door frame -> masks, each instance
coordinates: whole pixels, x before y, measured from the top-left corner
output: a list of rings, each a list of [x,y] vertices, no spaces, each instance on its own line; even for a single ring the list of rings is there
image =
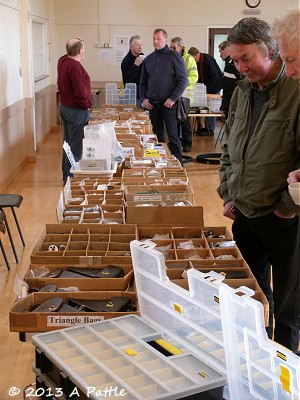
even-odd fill
[[[215,35],[217,34],[221,34],[228,35],[231,28],[232,27],[224,27],[220,28],[214,27],[209,27],[208,30],[208,53],[212,56],[214,56],[214,47]]]

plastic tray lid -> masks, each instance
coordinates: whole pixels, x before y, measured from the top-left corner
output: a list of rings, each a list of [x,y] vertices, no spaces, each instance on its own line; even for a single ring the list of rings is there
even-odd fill
[[[284,347],[268,338],[264,325],[263,308],[261,303],[252,298],[253,291],[245,287],[233,289],[223,283],[220,287],[220,304],[226,356],[230,396],[230,400],[238,400],[242,399],[249,400],[299,400],[300,376],[300,358]]]
[[[162,253],[154,249],[155,244],[150,242],[145,243],[134,240],[130,245],[138,298],[141,315],[145,320],[163,331],[169,336],[176,339],[192,352],[222,373],[226,373],[225,355],[219,301],[219,286],[224,277],[214,272],[207,274],[192,269],[188,271],[189,290],[185,290],[172,282],[167,277],[164,257]]]

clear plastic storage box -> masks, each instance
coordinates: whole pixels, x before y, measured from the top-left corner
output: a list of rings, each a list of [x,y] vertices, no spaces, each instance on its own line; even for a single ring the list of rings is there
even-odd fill
[[[135,83],[127,83],[123,89],[118,89],[118,88],[116,83],[106,83],[106,104],[115,104],[113,105],[122,104],[136,104],[136,92],[137,88]]]
[[[206,275],[192,268],[187,271],[189,291],[177,286],[168,279],[163,255],[152,247],[142,242],[132,241],[131,246],[133,264],[140,310],[146,321],[153,322],[174,338],[180,340],[184,340],[186,346],[195,354],[202,356],[207,364],[228,376],[229,386],[224,389],[224,398],[232,400],[299,400],[300,374],[300,358],[287,349],[267,337],[264,324],[264,313],[262,304],[252,298],[254,291],[246,287],[234,289],[222,282],[224,276],[212,271]]]

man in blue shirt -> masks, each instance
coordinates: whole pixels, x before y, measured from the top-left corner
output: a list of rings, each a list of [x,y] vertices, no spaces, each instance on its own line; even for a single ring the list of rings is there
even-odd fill
[[[145,58],[143,65],[139,89],[143,108],[149,110],[154,133],[156,134],[160,142],[165,142],[164,129],[165,124],[169,142],[170,152],[182,163],[182,149],[179,137],[177,131],[176,102],[182,95],[188,83],[186,68],[182,56],[177,52],[170,49],[167,44],[167,33],[163,28],[159,28],[154,31],[153,38],[153,43],[155,50]]]

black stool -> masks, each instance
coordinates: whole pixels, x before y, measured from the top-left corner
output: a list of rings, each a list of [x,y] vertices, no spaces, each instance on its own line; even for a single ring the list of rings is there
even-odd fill
[[[3,209],[6,208],[10,207],[12,211],[16,224],[19,233],[23,246],[24,247],[25,247],[25,243],[20,227],[14,208],[15,207],[19,207],[23,201],[23,197],[21,195],[17,194],[0,194],[0,211],[1,209],[5,215],[5,213]],[[10,230],[7,220],[5,217],[4,221],[7,231],[12,247],[17,264],[18,263],[18,259],[14,244]]]
[[[6,218],[5,214],[1,209],[0,211],[0,230],[4,235],[5,231],[5,222]],[[3,244],[0,237],[0,247],[6,263],[7,269],[10,270],[10,266],[5,252]],[[3,230],[2,228],[3,226]]]

